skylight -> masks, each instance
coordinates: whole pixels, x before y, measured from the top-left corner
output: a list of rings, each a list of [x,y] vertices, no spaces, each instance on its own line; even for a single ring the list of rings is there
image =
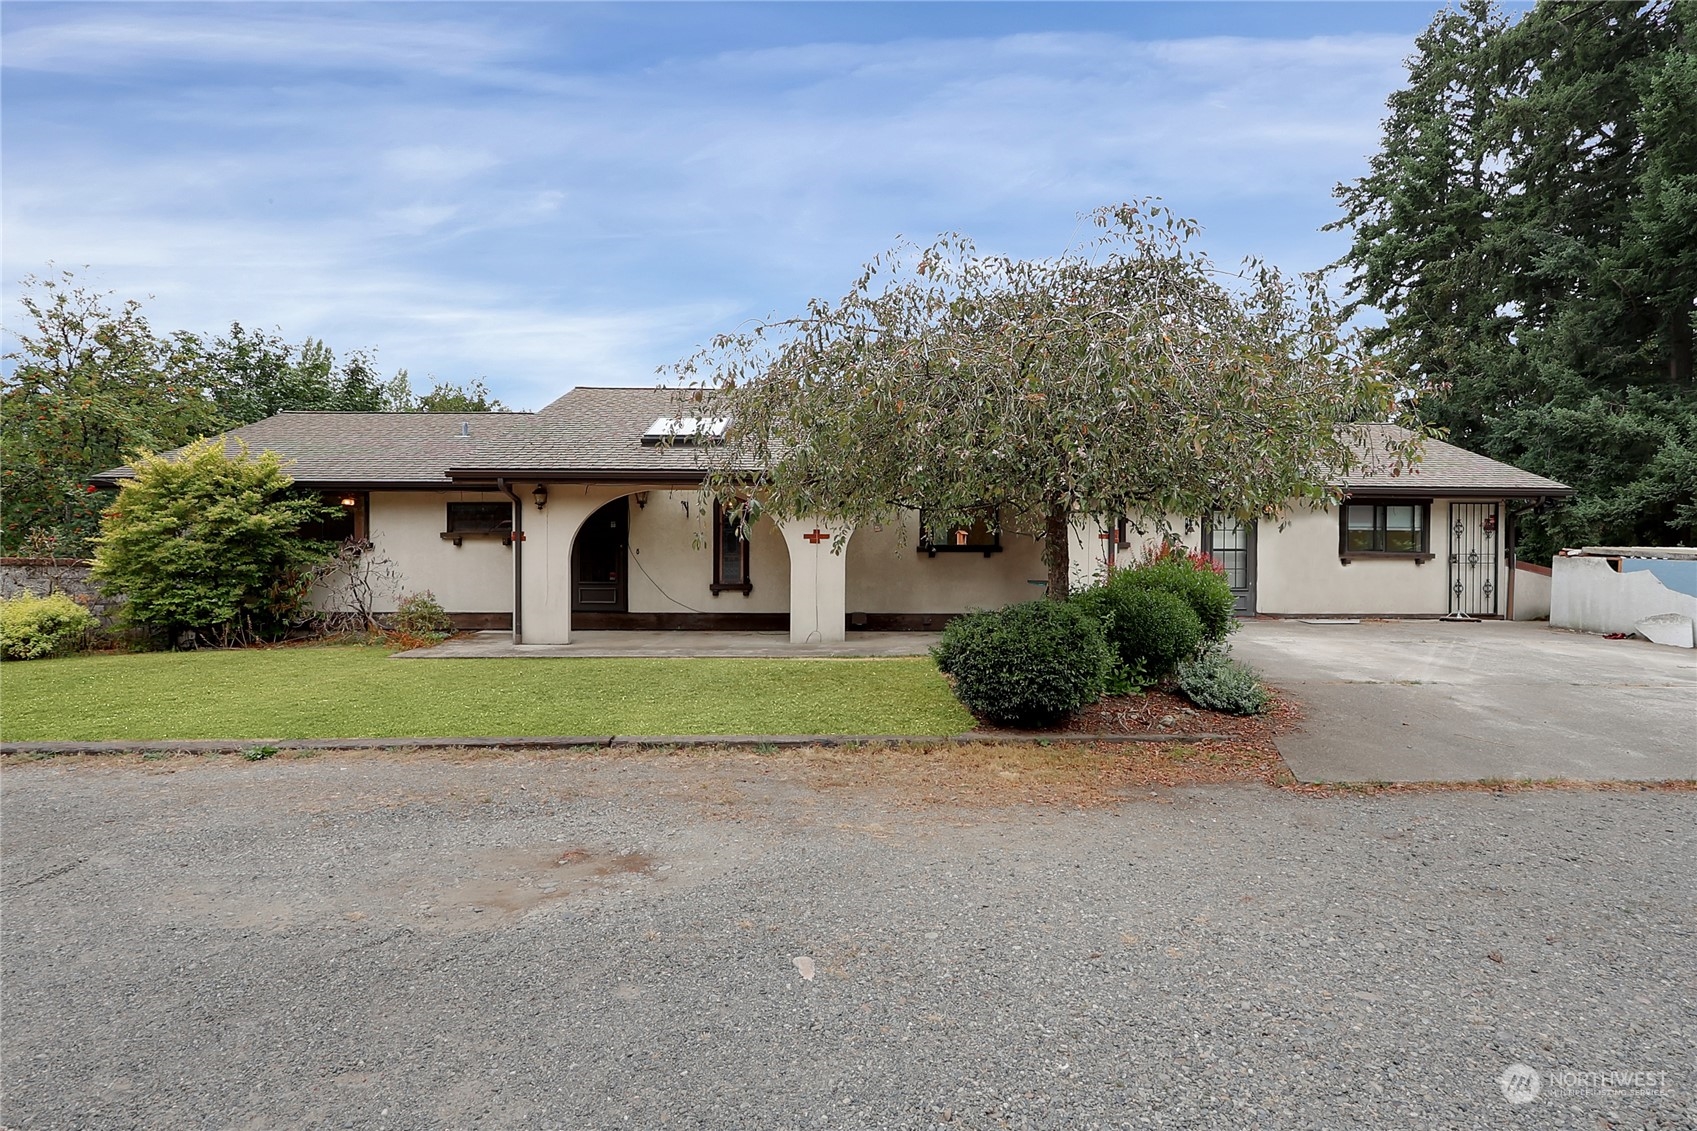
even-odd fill
[[[642,443],[646,446],[675,445],[694,445],[721,441],[728,421],[724,418],[687,417],[658,417],[643,434]]]

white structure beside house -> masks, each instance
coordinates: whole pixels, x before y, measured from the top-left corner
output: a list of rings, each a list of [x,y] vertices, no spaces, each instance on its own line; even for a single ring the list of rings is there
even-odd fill
[[[955,613],[1039,597],[1047,576],[1038,539],[988,522],[933,546],[920,541],[917,518],[886,527],[842,529],[820,520],[755,521],[744,539],[715,504],[702,499],[695,448],[655,441],[655,425],[680,416],[674,393],[656,388],[578,388],[536,413],[448,414],[283,413],[229,433],[229,442],[285,456],[298,483],[324,492],[342,507],[344,520],[321,535],[364,536],[397,571],[388,607],[404,593],[430,590],[462,627],[512,628],[516,642],[566,644],[575,628],[786,629],[797,643],[841,640],[850,630],[935,629]],[[1292,508],[1248,525],[1204,515],[1170,523],[1190,548],[1211,554],[1225,568],[1245,616],[1503,616],[1510,613],[1514,509],[1572,493],[1561,484],[1442,443],[1428,442],[1423,462],[1401,475],[1367,474],[1337,483],[1345,501],[1329,509]],[[1074,526],[1072,550],[1074,583],[1082,583],[1152,546],[1157,535],[1091,521]],[[1366,425],[1363,438],[1371,446],[1396,434],[1392,425]]]

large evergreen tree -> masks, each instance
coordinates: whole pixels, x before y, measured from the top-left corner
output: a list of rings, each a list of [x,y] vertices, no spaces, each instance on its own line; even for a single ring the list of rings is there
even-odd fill
[[[1386,321],[1369,335],[1404,375],[1410,407],[1461,445],[1573,484],[1577,500],[1528,518],[1522,545],[1527,556],[1544,556],[1563,544],[1697,541],[1697,393],[1691,361],[1697,302],[1697,65],[1691,38],[1697,7],[1691,0],[1646,4],[1545,4],[1511,23],[1486,0],[1470,0],[1463,9],[1443,11],[1417,43],[1406,88],[1391,98],[1382,147],[1365,177],[1337,190],[1356,240],[1344,260],[1355,305],[1378,308]]]

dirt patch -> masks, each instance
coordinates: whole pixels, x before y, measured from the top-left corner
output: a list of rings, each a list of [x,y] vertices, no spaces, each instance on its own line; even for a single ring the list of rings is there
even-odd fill
[[[518,916],[552,901],[596,893],[625,883],[634,877],[651,877],[657,868],[653,856],[639,852],[613,853],[556,846],[544,849],[502,849],[480,853],[475,857],[474,875],[446,887],[436,897],[433,905],[439,913],[454,917],[467,913]]]

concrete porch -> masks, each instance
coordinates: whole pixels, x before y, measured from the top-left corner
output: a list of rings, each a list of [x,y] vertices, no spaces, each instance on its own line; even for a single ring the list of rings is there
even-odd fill
[[[908,632],[878,632],[850,633],[846,640],[808,644],[791,643],[788,632],[638,631],[573,631],[571,644],[512,644],[510,631],[483,631],[456,636],[437,646],[398,653],[396,659],[531,658],[643,658],[867,658],[924,655],[939,638],[939,633]]]

